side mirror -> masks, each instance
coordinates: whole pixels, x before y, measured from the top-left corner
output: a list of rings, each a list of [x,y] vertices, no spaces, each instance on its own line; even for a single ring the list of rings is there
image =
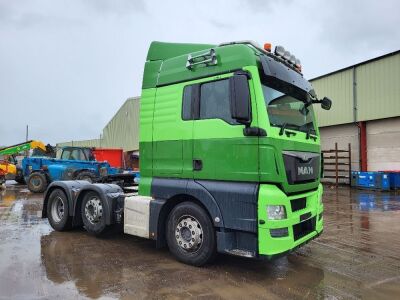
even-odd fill
[[[249,125],[251,122],[251,105],[249,88],[248,81],[248,76],[245,74],[236,74],[230,78],[230,97],[231,115],[233,119],[242,124]]]
[[[331,106],[332,106],[332,102],[329,98],[325,97],[321,100],[321,108],[325,110],[330,110]]]

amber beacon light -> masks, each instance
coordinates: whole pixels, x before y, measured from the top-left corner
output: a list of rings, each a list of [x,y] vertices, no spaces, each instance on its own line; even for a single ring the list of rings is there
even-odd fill
[[[267,52],[271,52],[272,47],[271,43],[264,43],[264,50],[269,51]]]

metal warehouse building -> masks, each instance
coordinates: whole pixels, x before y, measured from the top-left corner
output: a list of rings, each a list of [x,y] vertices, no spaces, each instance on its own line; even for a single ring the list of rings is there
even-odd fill
[[[351,161],[352,170],[368,170],[372,171],[400,169],[400,50],[312,79],[311,81],[319,97],[327,96],[333,100],[331,111],[325,111],[316,106],[316,110],[319,123],[323,150],[333,149],[337,143],[339,149],[347,149],[349,142],[352,150]],[[117,148],[123,148],[129,157],[138,154],[139,140],[138,122],[139,118],[139,98],[128,98],[111,120],[105,127],[101,139],[78,141],[56,144],[60,146],[73,145]]]
[[[138,158],[139,140],[139,97],[134,97],[132,98],[128,98],[117,112],[104,128],[101,137],[98,139],[74,141],[59,143],[57,143],[57,147],[72,146],[114,148],[122,148],[125,153],[125,161],[128,167],[132,167],[133,168],[138,167],[137,156]]]
[[[344,149],[351,143],[352,153],[352,169],[373,171],[386,170],[400,170],[400,50],[318,77],[311,80],[313,86],[319,96],[327,96],[333,100],[332,110],[328,111],[317,108],[317,115],[319,123],[322,143],[322,149],[333,149],[336,142],[339,148]]]

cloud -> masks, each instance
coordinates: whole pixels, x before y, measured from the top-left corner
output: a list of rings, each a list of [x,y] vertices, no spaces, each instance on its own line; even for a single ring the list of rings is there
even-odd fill
[[[367,51],[376,47],[386,48],[387,47],[400,46],[400,30],[397,28],[400,23],[399,2],[395,0],[383,1],[346,1],[343,0],[339,1],[332,1],[324,2],[324,7],[320,7],[325,13],[321,14],[317,17],[321,26],[320,39],[335,47],[352,51]]]
[[[132,13],[143,13],[147,11],[146,9],[145,0],[117,0],[113,1],[105,0],[83,0],[83,4],[87,6],[86,7],[106,16],[115,16],[128,15]]]
[[[31,137],[52,143],[68,140],[97,138],[105,125],[128,97],[140,95],[143,67],[149,44],[154,40],[177,42],[192,42],[216,44],[237,40],[253,40],[259,43],[270,42],[283,45],[301,59],[306,78],[311,78],[400,48],[400,18],[400,2],[391,0],[371,1],[325,1],[309,0],[305,1],[221,0],[183,1],[84,0],[80,1],[60,0],[0,0],[0,107],[11,111],[0,118],[0,144],[15,144],[24,139],[26,123],[30,125]]]

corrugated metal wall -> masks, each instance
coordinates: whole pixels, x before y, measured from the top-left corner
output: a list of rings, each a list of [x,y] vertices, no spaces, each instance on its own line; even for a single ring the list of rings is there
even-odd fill
[[[317,104],[315,106],[320,127],[353,122],[353,98],[352,69],[341,72],[313,81],[312,84],[319,98],[326,96],[328,97],[334,102],[330,111],[322,110]]]
[[[101,147],[102,145],[101,146],[102,141],[99,139],[93,139],[91,140],[85,140],[73,141],[67,142],[57,143],[57,147],[73,146],[82,147]]]
[[[359,171],[359,147],[358,128],[356,124],[350,123],[352,124],[344,124],[342,125],[325,127],[320,129],[321,139],[321,149],[326,150],[335,149],[335,143],[339,144],[338,145],[338,149],[346,150],[348,149],[348,145],[350,142],[352,151],[351,158],[351,169],[355,171]],[[342,159],[341,162],[345,162]]]
[[[57,147],[71,146],[86,147],[120,148],[121,148],[125,151],[132,151],[140,149],[139,148],[139,96],[134,98],[128,98],[107,125],[104,127],[103,132],[102,139],[85,140],[57,143]]]
[[[58,147],[56,154],[56,157],[59,158],[61,157],[61,148],[64,147],[68,146],[85,147],[99,147],[103,146],[101,144],[102,141],[99,139],[94,139],[90,140],[86,140],[74,141],[58,143],[57,142],[56,147]]]
[[[400,116],[400,52],[397,53],[378,59],[351,67],[316,79],[311,81],[317,94],[321,98],[327,95],[333,102],[331,111],[325,111],[316,105],[315,108],[320,127],[342,124],[360,121],[365,121]]]
[[[400,170],[400,117],[396,118],[393,118],[381,120],[369,121],[367,124],[367,143],[368,165],[368,170],[372,171],[393,170]]]
[[[379,119],[397,116],[400,116],[400,54],[392,56],[363,65],[357,67],[356,70],[357,103],[358,119],[361,121]]]
[[[118,111],[116,114],[106,126],[103,130],[103,147],[114,148],[123,148],[124,151],[131,151],[139,149],[139,97],[135,98],[129,98]]]

